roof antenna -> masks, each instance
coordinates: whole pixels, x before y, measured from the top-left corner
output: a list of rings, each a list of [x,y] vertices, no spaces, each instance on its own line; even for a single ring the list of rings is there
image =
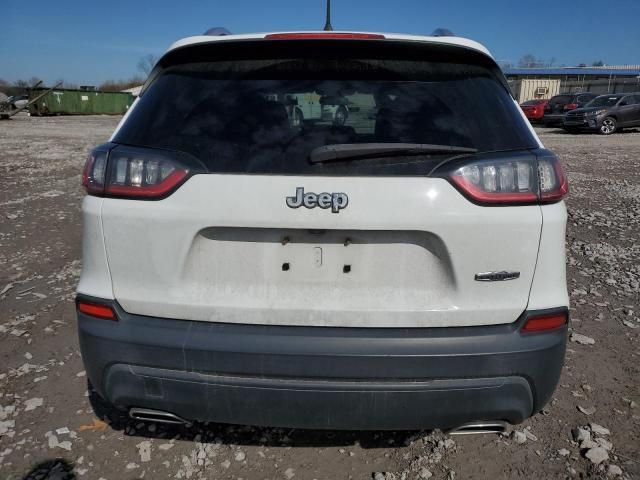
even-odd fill
[[[331,0],[327,0],[326,9],[326,22],[324,27],[324,31],[333,31],[333,28],[331,24]]]

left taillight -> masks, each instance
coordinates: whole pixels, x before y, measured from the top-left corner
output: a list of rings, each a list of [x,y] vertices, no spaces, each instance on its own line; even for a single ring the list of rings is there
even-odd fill
[[[84,167],[82,177],[82,184],[88,194],[97,195],[101,195],[104,193],[108,151],[94,150],[89,154]]]
[[[483,205],[508,205],[543,203],[551,203],[561,200],[568,192],[567,179],[559,162],[554,156],[546,156],[538,159],[508,159],[471,161],[458,166],[447,173],[446,177],[466,196],[474,202]]]
[[[576,103],[569,103],[564,106],[564,110],[566,111],[573,110],[579,107],[578,106]]]
[[[78,300],[77,305],[77,309],[79,312],[92,317],[107,320],[117,321],[118,319],[116,314],[114,310],[111,306],[83,300]]]
[[[83,184],[88,194],[121,198],[154,200],[164,198],[172,193],[190,177],[197,170],[188,165],[180,155],[168,152],[129,147],[118,147],[106,152],[98,150],[91,153],[86,163],[83,174]]]

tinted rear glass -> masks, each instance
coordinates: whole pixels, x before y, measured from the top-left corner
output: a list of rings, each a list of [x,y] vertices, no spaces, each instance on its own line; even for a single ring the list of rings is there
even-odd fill
[[[357,59],[345,60],[292,58],[188,63],[167,68],[146,91],[115,138],[118,143],[185,152],[197,158],[212,172],[311,174],[318,173],[318,166],[309,162],[310,151],[325,145],[364,143],[426,143],[475,148],[482,152],[533,148],[537,145],[508,92],[487,67],[454,63],[374,59]],[[399,169],[393,173],[416,174],[415,168]]]
[[[555,96],[550,99],[549,102],[550,105],[565,104],[569,103],[572,99],[572,96],[568,95],[558,95],[560,96]]]

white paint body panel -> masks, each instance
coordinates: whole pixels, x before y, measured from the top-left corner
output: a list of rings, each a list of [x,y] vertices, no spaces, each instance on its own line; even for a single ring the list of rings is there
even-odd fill
[[[469,202],[445,180],[433,178],[309,177],[211,174],[194,176],[166,200],[152,202],[105,198],[102,211],[103,225],[115,297],[126,311],[137,314],[206,321],[292,325],[405,327],[483,325],[513,322],[526,308],[536,262],[542,219],[540,206],[500,208],[479,207]],[[349,196],[349,206],[336,214],[329,210],[286,207],[285,199],[300,186],[315,192],[346,192]],[[522,273],[520,279],[503,282],[475,282],[475,273],[511,269]],[[314,242],[308,238],[308,230],[325,229],[334,232],[337,240],[321,236]],[[322,266],[318,268],[314,248],[322,248]],[[345,248],[341,238],[362,239]],[[286,246],[278,242],[287,235],[292,240]],[[342,273],[344,264],[353,266],[349,274]],[[290,271],[281,271],[283,262],[292,265]]]
[[[566,213],[564,202],[546,206],[484,207],[471,203],[444,179],[407,177],[339,177],[199,174],[193,177],[168,198],[156,202],[87,197],[83,204],[84,228],[83,269],[78,292],[96,297],[115,298],[126,311],[136,314],[198,321],[277,325],[399,327],[443,327],[513,323],[524,310],[567,306],[564,240]],[[309,192],[343,192],[349,195],[349,206],[337,213],[322,209],[287,208],[285,198],[294,194],[298,186]],[[457,45],[491,55],[481,44],[457,37],[431,37],[385,34],[387,38]],[[220,37],[202,36],[186,38],[173,44],[170,50],[198,44],[265,37],[266,33]],[[497,282],[475,282],[475,273],[504,270],[521,272],[517,280]],[[344,264],[351,267],[349,274],[343,271]],[[281,269],[284,263],[291,265],[288,271]],[[137,99],[118,129],[136,105]]]
[[[543,226],[535,275],[531,290],[528,308],[533,310],[551,308],[562,306],[569,306],[569,298],[566,285],[566,262],[565,239],[567,215],[566,207],[564,201],[555,204],[542,206],[543,220]]]
[[[82,245],[83,259],[82,270],[77,291],[80,293],[106,299],[114,299],[111,278],[107,260],[101,218],[102,198],[91,196],[85,196],[82,206],[83,226],[83,240]]]

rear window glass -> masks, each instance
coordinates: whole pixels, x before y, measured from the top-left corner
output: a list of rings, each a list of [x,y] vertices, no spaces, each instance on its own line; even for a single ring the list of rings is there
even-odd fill
[[[558,95],[560,96],[555,96],[550,99],[549,104],[551,105],[562,104],[566,104],[570,102],[572,98],[572,96],[568,95]]]
[[[585,95],[581,95],[577,97],[577,100],[580,102],[586,102],[591,100],[595,98],[596,96],[592,94],[589,94]]]
[[[489,69],[483,66],[403,60],[365,59],[293,59],[223,61],[184,64],[167,68],[146,91],[114,139],[117,143],[185,152],[199,159],[210,172],[251,173],[318,174],[318,165],[308,162],[313,149],[327,145],[366,143],[422,143],[474,148],[481,152],[513,150],[533,148],[537,145],[508,92]],[[420,174],[419,169],[398,167],[392,174]]]
[[[537,105],[541,104],[545,102],[545,100],[541,100],[537,99],[538,100],[532,100],[526,101],[521,105],[526,106]]]

